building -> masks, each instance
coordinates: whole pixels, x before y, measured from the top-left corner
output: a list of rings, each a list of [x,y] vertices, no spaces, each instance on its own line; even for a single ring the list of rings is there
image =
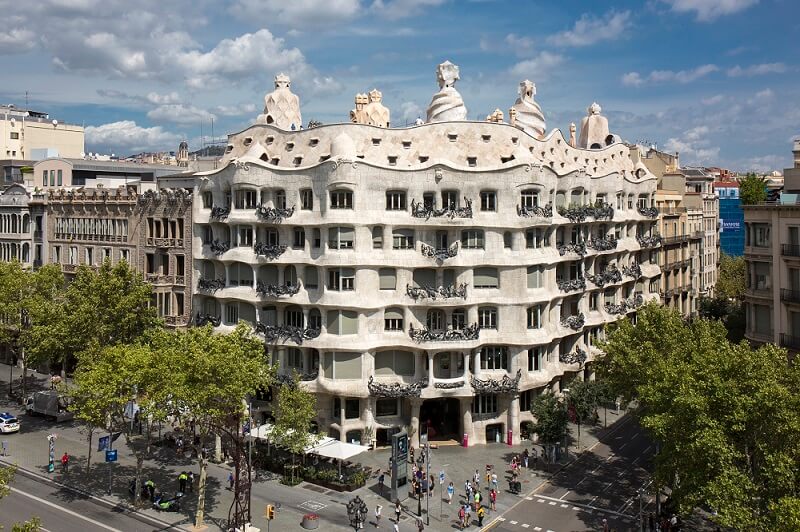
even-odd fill
[[[32,264],[33,256],[31,252],[33,231],[28,203],[30,199],[30,195],[24,186],[16,184],[9,187],[0,194],[0,261],[7,262],[16,260],[29,268]]]
[[[257,124],[229,136],[225,156],[218,170],[196,173],[194,213],[195,320],[227,331],[243,319],[265,338],[270,355],[284,377],[295,370],[318,397],[318,424],[343,441],[384,442],[406,426],[416,447],[422,425],[432,439],[467,439],[469,444],[502,441],[518,442],[534,397],[546,390],[560,391],[573,377],[593,378],[592,364],[604,325],[634,314],[643,301],[659,298],[658,235],[652,208],[657,180],[610,131],[597,103],[590,106],[581,126],[579,149],[574,129],[568,141],[559,130],[545,132],[543,114],[534,99],[535,86],[526,80],[505,124],[500,110],[487,122],[469,122],[463,100],[455,88],[459,68],[447,62],[439,66],[439,89],[428,108],[428,122],[411,128],[391,129],[370,124],[356,112],[354,122],[299,129],[300,105],[285,76],[278,77]],[[376,123],[389,124],[389,113],[375,108]]]
[[[714,189],[714,176],[701,168],[682,168],[680,171],[686,179],[686,194],[691,198],[686,200],[692,202],[699,201],[703,215],[703,222],[702,226],[703,238],[701,246],[701,258],[699,266],[699,281],[698,288],[701,296],[712,297],[718,274],[719,252],[719,199]]]
[[[800,352],[800,140],[794,140],[794,167],[784,171],[784,191],[777,202],[744,206],[745,238],[744,254],[747,265],[747,291],[745,297],[746,326],[745,337],[755,343],[773,343],[787,348],[794,353]]]
[[[39,112],[28,109],[18,108],[12,105],[2,105],[0,109],[0,137],[2,141],[0,148],[0,157],[5,159],[34,160],[55,156],[76,158],[84,155],[84,126],[63,123],[55,119],[51,119],[47,113]]]
[[[32,176],[33,181],[32,185],[44,189],[56,188],[85,187],[93,188],[99,186],[107,188],[115,188],[119,186],[135,186],[141,183],[155,183],[158,177],[174,173],[177,169],[176,165],[143,164],[114,160],[98,160],[87,158],[48,158],[36,162],[33,166]]]
[[[742,256],[744,251],[744,214],[740,202],[738,181],[715,181],[714,186],[719,198],[719,238],[721,251],[732,256]]]

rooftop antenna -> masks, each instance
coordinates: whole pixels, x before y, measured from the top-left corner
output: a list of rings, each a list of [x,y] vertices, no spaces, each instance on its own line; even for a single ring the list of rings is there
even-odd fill
[[[27,109],[29,105],[28,100],[28,94],[29,94],[27,90],[25,92],[25,101],[26,109]]]
[[[214,121],[213,117],[210,119],[211,123],[211,130],[212,144],[216,142],[216,140],[214,134]],[[206,156],[208,156],[208,150],[206,150]]]

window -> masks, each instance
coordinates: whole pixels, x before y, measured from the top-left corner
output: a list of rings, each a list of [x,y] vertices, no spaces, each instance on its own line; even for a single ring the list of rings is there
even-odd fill
[[[286,353],[286,367],[301,370],[303,369],[303,354],[301,350],[296,348],[290,348]]]
[[[88,265],[94,265],[94,252],[93,248],[89,247],[88,246],[85,250],[85,263]]]
[[[502,346],[484,346],[480,352],[480,359],[481,369],[492,370],[508,369],[508,360],[507,349]]]
[[[239,311],[238,304],[234,302],[230,302],[226,305],[225,320],[226,324],[234,325],[238,323],[239,319]]]
[[[375,374],[382,376],[394,376],[398,375],[413,376],[415,372],[414,353],[400,350],[388,350],[375,353]]]
[[[47,170],[43,170],[42,175],[42,186],[46,186],[48,185],[48,181],[47,176],[48,178],[48,172]]]
[[[238,237],[237,246],[242,247],[249,247],[253,245],[253,230],[251,226],[238,226],[237,231]]]
[[[499,288],[499,276],[497,268],[485,267],[481,267],[479,268],[475,268],[473,276],[473,286],[477,289]]]
[[[348,190],[335,190],[330,192],[331,206],[332,209],[353,209],[353,193]]]
[[[428,329],[432,331],[440,331],[444,330],[444,315],[443,311],[437,310],[428,310],[426,318],[426,324]]]
[[[287,308],[284,312],[284,320],[285,324],[291,326],[300,328],[304,327],[304,318],[303,313],[301,308],[296,306],[287,307]]]
[[[498,410],[498,404],[497,395],[491,394],[487,394],[485,395],[479,395],[475,396],[472,405],[472,412],[476,414],[496,414]]]
[[[333,310],[327,312],[327,330],[328,334],[341,335],[358,334],[358,315],[356,311]]]
[[[57,171],[57,184],[58,186],[62,186],[63,182],[63,170],[59,169]]]
[[[329,236],[328,245],[330,249],[354,249],[354,229],[351,227],[332,227],[328,229]]]
[[[354,286],[355,270],[351,268],[343,268],[339,269],[331,269],[328,273],[328,289],[336,291],[349,291],[354,290]]]
[[[537,347],[528,350],[528,371],[541,371],[543,368],[543,348]]]
[[[10,132],[10,139],[14,140],[18,140],[19,138],[19,132]]]
[[[754,232],[754,241],[753,245],[756,247],[770,247],[770,225],[761,223],[752,224]]]
[[[543,310],[542,305],[537,305],[527,309],[527,329],[538,329],[542,327]]]
[[[393,229],[393,249],[414,249],[414,233],[413,229]]]
[[[772,335],[771,314],[771,310],[769,306],[755,304],[752,305],[754,317],[754,332],[764,335]]]
[[[284,274],[284,284],[288,286],[297,286],[298,282],[297,271],[294,265],[290,265],[285,268]]]
[[[537,190],[531,189],[526,189],[521,192],[520,203],[522,208],[531,208],[539,206],[539,194]]]
[[[632,210],[634,206],[634,196],[633,194],[629,194],[628,196],[627,203],[627,208],[630,210]]]
[[[213,205],[213,195],[211,191],[206,191],[202,193],[202,195],[203,207],[207,209],[211,209]]]
[[[512,247],[512,233],[508,231],[505,231],[503,235],[504,248],[507,249],[511,249]]]
[[[111,248],[103,248],[102,251],[102,259],[103,261],[107,260],[111,261],[112,259],[112,252]]]
[[[55,186],[55,170],[51,170],[49,171],[50,179],[50,186]]]
[[[754,274],[753,285],[754,290],[769,290],[771,287],[770,276],[771,278],[771,264],[764,262],[752,262]]]
[[[313,238],[313,248],[318,250],[321,246],[321,232],[319,228],[314,228],[312,232]]]
[[[451,323],[452,329],[457,330],[463,330],[466,326],[466,313],[464,309],[454,309],[451,314]]]
[[[470,230],[464,230],[461,234],[462,246],[467,249],[484,249],[484,230],[472,229]]]
[[[441,195],[442,197],[442,208],[452,210],[458,208],[458,191],[442,191]]]
[[[390,308],[385,310],[384,315],[384,330],[389,331],[404,331],[404,322],[402,309],[398,308]]]
[[[496,191],[481,191],[480,195],[481,205],[481,211],[497,211],[496,198]]]
[[[301,210],[313,210],[313,193],[311,189],[305,188],[300,190],[300,200]]]
[[[406,193],[403,191],[386,191],[386,210],[406,210]]]
[[[480,329],[497,329],[497,308],[493,307],[480,307],[478,311],[478,321]]]
[[[589,309],[590,311],[594,311],[598,309],[598,296],[597,292],[594,292],[589,294]]]
[[[426,269],[415,269],[413,272],[413,283],[415,287],[437,287],[436,278],[436,271],[432,269]]]
[[[526,248],[531,249],[541,248],[546,245],[545,230],[546,229],[538,228],[536,229],[530,229],[526,230],[525,234],[526,242]]]
[[[376,226],[372,228],[372,240],[374,249],[382,249],[383,245],[383,226]]]
[[[530,289],[542,288],[543,282],[544,266],[539,265],[535,266],[531,266],[527,267],[527,288]]]
[[[399,411],[398,408],[398,399],[394,398],[386,398],[382,399],[376,399],[376,417],[380,417],[397,416]]]
[[[303,227],[295,227],[293,231],[293,247],[299,249],[303,249],[305,245],[305,232]]]
[[[235,195],[234,205],[236,209],[254,209],[257,204],[257,191],[245,189],[246,190],[236,190]]]
[[[396,290],[396,270],[393,268],[379,268],[379,290]]]
[[[436,204],[435,194],[431,192],[423,193],[423,204],[426,209],[430,209],[435,208]]]
[[[304,273],[304,284],[306,289],[317,289],[319,281],[318,280],[318,271],[316,267],[312,266],[305,266]]]
[[[274,203],[276,208],[282,209],[286,209],[286,195],[285,190],[279,189],[274,192]],[[300,163],[296,163],[297,166]]]
[[[77,260],[78,248],[73,246],[69,248],[69,265],[73,265],[77,264]]]
[[[121,249],[120,252],[120,260],[122,260],[129,263],[130,253],[131,252],[127,249]]]
[[[323,369],[324,374],[327,378],[336,379],[361,379],[362,372],[361,357],[361,353],[355,352],[329,352],[324,354]],[[349,400],[345,400],[346,407]],[[335,402],[339,402],[338,397]]]

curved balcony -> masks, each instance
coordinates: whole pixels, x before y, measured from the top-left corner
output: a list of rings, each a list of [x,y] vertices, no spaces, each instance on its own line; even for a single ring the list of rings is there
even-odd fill
[[[585,316],[582,312],[578,314],[565,317],[561,318],[560,323],[562,327],[570,328],[575,331],[579,330],[584,327],[585,321]]]
[[[574,243],[558,243],[557,248],[560,256],[563,256],[568,253],[572,253],[578,255],[582,257],[586,254],[586,244],[582,242]]]
[[[578,347],[574,351],[567,353],[559,353],[559,362],[566,364],[577,364],[582,365],[586,360],[588,355],[586,351]]]
[[[222,241],[215,239],[209,246],[212,253],[218,256],[223,254],[230,249],[230,241]]]
[[[418,343],[431,342],[448,342],[471,341],[479,339],[480,327],[476,324],[470,324],[461,329],[453,329],[441,331],[435,331],[425,328],[415,329],[412,324],[409,328],[409,335],[411,339]]]
[[[261,205],[256,207],[256,214],[260,221],[275,224],[280,224],[283,220],[291,217],[295,211],[295,207],[288,208],[283,208],[265,207]]]
[[[607,284],[618,283],[622,281],[622,272],[614,265],[610,265],[605,270],[598,274],[594,275],[586,275],[586,278],[595,285],[602,288]]]
[[[613,235],[600,238],[590,238],[586,243],[586,248],[597,251],[608,251],[616,249],[618,245],[617,239]]]
[[[253,247],[253,251],[258,256],[262,256],[269,260],[274,260],[281,256],[288,248],[286,245],[269,244],[258,242]]]
[[[256,333],[263,334],[267,343],[282,342],[292,342],[298,345],[302,344],[304,340],[317,338],[320,334],[321,330],[316,328],[300,327],[288,325],[268,325],[258,321],[255,328]]]
[[[641,294],[637,294],[635,297],[622,300],[619,304],[609,303],[604,304],[606,312],[610,314],[621,315],[637,308],[644,304],[644,299]]]
[[[660,247],[662,244],[662,240],[661,236],[657,235],[649,236],[651,235],[645,235],[641,236],[637,236],[636,238],[641,248],[651,248]]]
[[[467,283],[461,283],[457,285],[453,284],[446,287],[442,286],[437,288],[425,286],[418,287],[414,287],[408,284],[406,286],[406,291],[407,295],[416,301],[423,299],[435,300],[440,299],[467,298]]]
[[[654,207],[645,207],[639,206],[638,209],[639,214],[646,217],[654,219],[658,217],[659,213],[658,208]]]
[[[457,241],[448,248],[435,248],[425,243],[421,243],[420,247],[420,251],[423,256],[434,259],[437,261],[442,261],[458,256],[459,246]]]
[[[487,379],[480,379],[471,374],[470,383],[475,394],[516,394],[519,390],[519,384],[522,374],[521,369],[518,369],[516,376],[512,378],[507,373],[499,380],[489,378]]]
[[[196,326],[201,327],[209,323],[214,327],[218,327],[221,323],[221,317],[210,314],[202,313],[198,312],[195,316],[194,322]]]
[[[215,292],[226,287],[226,280],[218,278],[216,279],[209,279],[202,277],[198,281],[198,290],[206,292]]]
[[[557,285],[559,289],[563,292],[570,292],[580,290],[585,290],[586,286],[585,280],[583,277],[579,277],[575,279],[563,280],[557,280]]]
[[[614,214],[614,210],[612,206],[605,202],[596,202],[595,204],[587,205],[570,205],[566,207],[559,207],[557,210],[560,215],[568,219],[573,223],[579,223],[583,222],[590,217],[596,220],[612,219]]]
[[[422,380],[407,384],[398,382],[384,383],[375,382],[373,376],[370,376],[367,384],[370,396],[384,398],[394,398],[417,397],[421,395],[422,389],[428,387],[428,381]]]
[[[518,217],[533,218],[552,218],[553,214],[552,203],[547,203],[544,207],[532,206],[530,207],[517,205],[516,209]]]
[[[452,220],[456,218],[473,218],[472,200],[466,199],[465,201],[466,207],[449,207],[437,209],[432,206],[422,203],[418,203],[413,200],[411,202],[411,215],[415,218],[423,218],[427,221],[431,218],[446,218]]]
[[[230,213],[230,208],[226,207],[213,206],[211,209],[210,216],[210,220],[223,221],[229,217]]]
[[[636,279],[642,278],[642,273],[641,266],[636,262],[635,262],[628,266],[623,266],[622,273],[627,276]]]
[[[296,295],[299,291],[301,287],[300,282],[296,285],[279,285],[269,284],[262,281],[258,281],[256,287],[256,293],[262,297],[275,297],[288,296],[290,297]]]

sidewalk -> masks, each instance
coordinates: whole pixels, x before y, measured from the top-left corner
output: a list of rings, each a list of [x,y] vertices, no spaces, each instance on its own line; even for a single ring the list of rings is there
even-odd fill
[[[2,459],[32,473],[81,489],[85,493],[100,498],[112,507],[130,507],[128,484],[135,471],[135,459],[125,444],[123,435],[113,446],[118,449],[118,462],[112,465],[101,463],[102,453],[96,452],[98,431],[93,436],[91,469],[87,471],[86,464],[89,451],[88,436],[80,423],[71,422],[59,424],[25,415],[19,405],[7,400],[9,366],[0,364],[0,410],[20,414],[22,429],[20,433],[3,435],[2,439],[8,442],[9,456]],[[385,522],[393,515],[393,501],[378,494],[377,472],[365,486],[351,493],[340,493],[307,483],[292,488],[259,475],[252,486],[252,525],[266,531],[265,504],[281,504],[271,528],[299,530],[303,514],[313,512],[320,516],[320,529],[334,531],[351,530],[345,508],[347,502],[358,494],[369,506],[368,521],[373,521],[374,506],[381,503]],[[451,531],[459,507],[441,501],[444,487],[452,480],[456,490],[455,502],[464,498],[464,481],[472,478],[476,468],[481,476],[481,489],[486,492],[485,465],[492,464],[500,479],[497,503],[497,514],[517,503],[521,497],[508,493],[505,478],[512,457],[532,448],[531,441],[520,445],[489,444],[466,449],[456,446],[445,446],[431,450],[431,473],[437,478],[441,469],[445,474],[444,486],[436,485],[430,502],[423,499],[423,510],[430,503],[430,524],[425,530]],[[154,447],[152,455],[144,464],[143,479],[153,479],[158,489],[169,495],[178,490],[178,475],[183,471],[192,471],[199,477],[199,469],[195,461],[180,457],[170,447]],[[206,523],[210,530],[224,530],[233,498],[226,485],[230,466],[209,464],[206,494]],[[138,512],[169,526],[187,530],[193,525],[197,493],[186,493],[180,513],[166,513],[147,508]],[[572,445],[571,452],[558,463],[545,468],[540,459],[538,467],[521,471],[522,493],[528,493],[554,473],[578,457]],[[65,451],[71,456],[69,475],[62,475],[59,462],[54,473],[47,473],[48,451],[47,434],[56,433],[56,462]],[[362,453],[355,459],[374,470],[388,469],[389,448]],[[590,447],[622,416],[608,412],[609,428],[581,427],[582,449]],[[407,509],[400,521],[400,530],[415,531],[417,504],[415,499],[404,499],[403,504]],[[35,374],[42,387],[49,387],[47,375]],[[107,495],[110,469],[112,474],[112,495]],[[64,491],[64,501],[76,494]],[[491,522],[492,511],[485,522]],[[22,372],[15,370],[15,379]]]

